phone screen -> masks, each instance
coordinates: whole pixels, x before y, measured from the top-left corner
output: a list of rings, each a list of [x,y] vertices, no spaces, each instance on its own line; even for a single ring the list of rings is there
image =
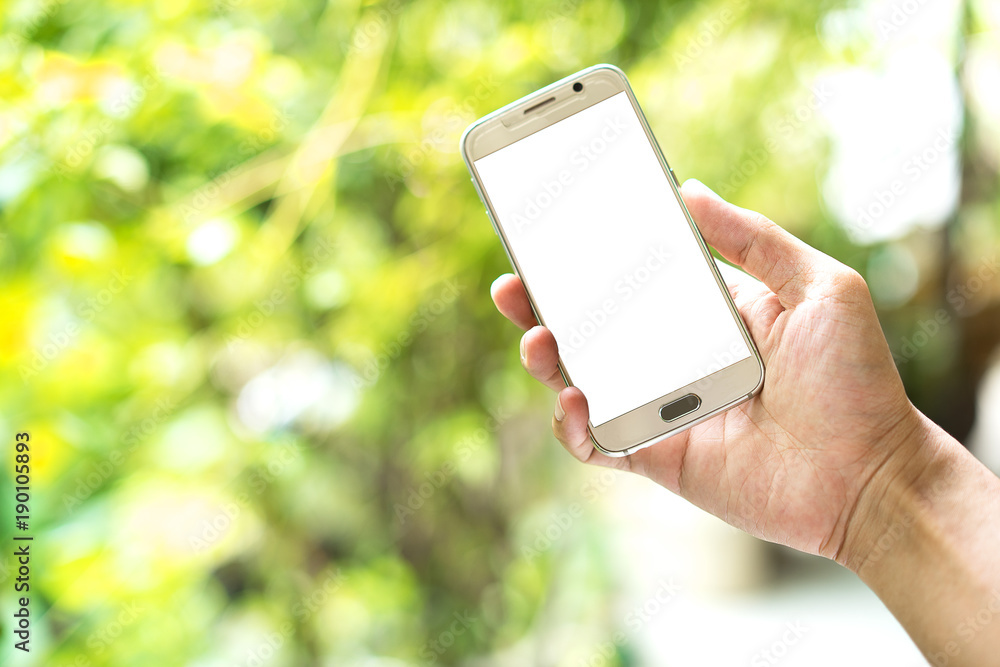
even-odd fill
[[[535,301],[539,314],[555,337],[564,369],[588,399],[592,425],[599,426],[751,355],[654,150],[626,93],[621,92],[475,161],[476,168],[523,279]]]

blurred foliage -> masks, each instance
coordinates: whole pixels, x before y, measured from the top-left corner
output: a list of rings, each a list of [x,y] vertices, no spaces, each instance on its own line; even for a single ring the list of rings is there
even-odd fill
[[[666,154],[682,178],[696,176],[862,271],[881,246],[855,246],[823,207],[818,184],[829,149],[818,118],[804,118],[753,177],[733,181],[733,167],[759,151],[810,94],[810,81],[823,67],[869,58],[864,34],[836,49],[817,38],[817,26],[839,2],[621,2],[617,0],[345,2],[16,0],[0,9],[0,353],[3,438],[27,429],[33,440],[33,654],[4,658],[39,665],[312,665],[456,663],[491,655],[496,664],[559,664],[581,657],[559,652],[575,637],[610,637],[619,627],[607,608],[617,578],[601,537],[601,520],[587,512],[571,532],[538,544],[590,478],[550,441],[548,395],[520,372],[516,331],[496,314],[488,297],[490,282],[508,268],[456,151],[459,134],[474,119],[576,69],[610,61],[627,71]],[[940,305],[957,260],[949,254],[913,301],[884,314],[891,342]],[[946,349],[903,370],[912,393],[935,400],[931,382],[964,377],[960,360]],[[976,219],[1000,220],[996,173],[972,136],[963,149],[977,170]],[[4,608],[13,604],[8,559],[2,566]],[[622,647],[608,664],[635,661]],[[939,234],[963,235],[958,223]],[[14,495],[5,477],[3,503]]]

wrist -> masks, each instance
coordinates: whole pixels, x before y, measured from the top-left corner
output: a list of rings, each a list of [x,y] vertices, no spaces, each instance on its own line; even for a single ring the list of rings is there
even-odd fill
[[[995,564],[1000,549],[1000,480],[981,464],[964,447],[914,409],[918,424],[904,443],[897,446],[870,478],[857,501],[837,560],[857,574],[888,607],[934,664],[959,666],[993,664],[1000,651],[1000,634],[988,623],[1000,609],[1000,575]]]
[[[912,413],[901,425],[890,442],[882,443],[887,453],[859,494],[854,510],[848,522],[842,546],[834,559],[864,579],[886,564],[892,551],[902,542],[912,540],[915,532],[926,528],[926,516],[936,498],[941,497],[953,481],[958,460],[965,451],[963,446],[913,407]]]

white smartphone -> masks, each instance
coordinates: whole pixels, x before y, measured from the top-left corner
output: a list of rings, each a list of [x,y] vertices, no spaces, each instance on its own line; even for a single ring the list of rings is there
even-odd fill
[[[567,384],[579,387],[589,402],[589,432],[597,449],[611,456],[626,456],[750,399],[762,386],[765,369],[714,261],[680,195],[678,182],[660,151],[623,72],[612,65],[597,65],[554,83],[475,122],[462,134],[461,149],[473,182],[517,275],[521,278],[538,321],[552,331],[558,346],[560,370]]]

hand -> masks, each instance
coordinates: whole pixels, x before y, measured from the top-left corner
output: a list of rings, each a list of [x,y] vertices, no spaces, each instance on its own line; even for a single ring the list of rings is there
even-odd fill
[[[520,279],[510,274],[498,278],[491,291],[498,310],[526,331],[521,342],[521,361],[531,375],[558,393],[552,432],[581,461],[629,470],[646,476],[733,525],[759,537],[811,553],[841,560],[848,527],[863,491],[877,470],[892,457],[905,457],[925,421],[908,400],[881,329],[866,284],[858,273],[801,241],[761,215],[727,203],[698,181],[687,181],[681,192],[708,245],[751,275],[727,267],[724,275],[734,300],[765,362],[765,385],[756,397],[725,413],[626,458],[608,458],[595,450],[587,432],[588,408],[585,396],[575,387],[566,388],[557,369],[557,345],[551,333],[536,322]]]

